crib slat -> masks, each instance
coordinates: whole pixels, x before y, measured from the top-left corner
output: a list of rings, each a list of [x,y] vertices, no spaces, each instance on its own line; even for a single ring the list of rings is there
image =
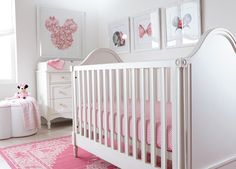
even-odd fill
[[[109,104],[110,102],[110,119],[109,119],[111,127],[110,130],[110,134],[111,146],[113,150],[114,148],[114,119],[113,104],[113,73],[111,68],[109,71],[109,88],[110,100]]]
[[[99,143],[102,144],[102,123],[101,108],[101,80],[100,75],[101,77],[100,70],[97,70],[97,100],[98,104],[97,102],[98,106],[98,121],[99,137]]]
[[[161,163],[162,169],[166,169],[167,167],[167,156],[166,151],[167,151],[166,134],[167,136],[166,129],[166,82],[165,84],[166,80],[165,74],[166,76],[165,69],[166,68],[161,68],[161,100],[160,104],[161,108]]]
[[[78,88],[75,86],[78,85],[78,78],[77,80],[78,75],[76,78],[76,74],[78,73],[77,71],[73,71],[72,74],[71,79],[72,77],[72,87],[74,92],[73,95],[73,133],[74,131],[76,135],[78,132],[78,130],[77,125],[79,124],[78,121],[78,112],[79,114],[77,107],[77,101],[79,102],[80,97],[79,99],[78,94],[79,93]]]
[[[91,103],[90,94],[90,72],[88,69],[87,74],[87,103],[88,103],[87,105],[88,109],[87,107],[88,121],[87,119],[88,123],[88,127],[89,133],[88,131],[88,136],[91,140],[91,106],[90,101]]]
[[[144,73],[144,69],[140,69],[140,110],[141,120],[140,118],[141,126],[141,154],[142,152],[141,157],[143,162],[146,162],[146,129],[145,125],[146,127],[145,111],[145,88]]]
[[[176,68],[171,68],[171,93],[172,109],[171,107],[172,113],[171,115],[172,119],[172,169],[176,169],[181,168],[178,165],[178,143],[177,136],[178,132],[177,127],[177,114],[180,112],[177,112],[177,105],[175,99],[176,97],[177,99],[177,92],[178,92],[176,84],[178,84],[177,81],[177,73]]]
[[[96,116],[95,112],[96,114],[95,109],[96,109],[95,106],[95,101],[96,103],[95,97],[96,93],[95,92],[95,72],[96,71],[92,70],[92,115],[93,123],[92,121],[93,127],[93,138],[96,142],[97,138],[96,129]]]
[[[124,69],[123,72],[123,83],[124,95],[123,93],[124,99],[124,115],[125,131],[125,151],[126,155],[129,155],[129,135],[128,120],[129,120],[128,117],[129,119],[128,112],[128,103],[127,99],[128,95],[127,86],[128,88],[127,83],[127,69]]]
[[[188,68],[183,71],[183,78],[185,82],[183,86],[185,90],[184,91],[185,96],[184,103],[186,103],[184,108],[184,112],[185,112],[181,119],[183,120],[184,119],[185,124],[187,127],[187,131],[191,131],[192,121],[191,107],[191,86],[191,80],[190,82],[191,76],[191,65],[188,65]],[[180,164],[184,167],[185,158],[185,156],[186,158],[188,154],[189,156],[193,153],[191,153],[192,149],[191,150],[192,145],[192,141],[189,140],[192,140],[192,136],[191,134],[187,134],[187,141],[184,140],[182,136],[182,142],[182,150],[184,149],[186,149],[186,153],[187,155],[184,155],[184,152],[182,151],[180,156],[181,160]],[[190,160],[186,160],[186,168],[191,168],[192,164],[192,161]],[[184,134],[182,135],[186,135],[183,131],[184,126],[182,126],[182,130],[180,131]],[[187,117],[186,118],[185,120],[183,116]],[[186,143],[189,141],[189,144]],[[182,122],[181,120],[180,124]],[[181,110],[180,112],[182,112]]]
[[[171,85],[170,87],[171,83],[170,78],[170,72],[171,74],[170,69],[166,69],[166,73],[165,71],[166,77],[165,79],[166,83],[166,95],[167,99],[166,97],[167,102],[170,102],[171,98]]]
[[[132,69],[132,136],[133,134],[132,140],[133,156],[135,159],[137,156],[137,135],[136,130],[137,126],[136,119],[136,86],[135,79],[136,81],[135,74],[135,69]]]
[[[155,115],[154,102],[155,101],[154,96],[154,70],[155,69],[151,68],[149,70],[149,77],[150,81],[149,86],[150,84],[150,126],[151,132],[150,130],[151,136],[151,146],[150,144],[151,150],[150,149],[151,155],[151,162],[152,166],[156,166],[156,141],[155,143],[156,137],[156,132],[155,125],[156,127],[155,123],[156,119]]]
[[[104,112],[102,119],[103,117],[103,121],[105,125],[104,128],[104,132],[105,138],[104,136],[105,141],[105,145],[108,146],[108,141],[107,143],[108,139],[107,141],[108,137],[108,132],[107,117],[107,83],[106,78],[107,80],[106,74],[106,70],[103,70],[103,100],[104,106],[104,110],[103,114]]]
[[[78,73],[77,77],[78,83],[78,107],[77,108],[78,110],[79,124],[78,128],[79,127],[78,129],[80,134],[82,133],[82,111],[81,98],[82,94],[81,93],[81,75],[79,74],[81,74],[79,70]]]
[[[155,73],[154,77],[156,80],[156,85],[155,89],[156,88],[155,94],[156,96],[155,95],[156,101],[157,101],[161,100],[159,99],[160,89],[160,80],[159,73],[159,69],[156,69],[156,75]]]
[[[83,114],[82,112],[83,116],[83,125],[84,131],[83,132],[84,136],[87,136],[86,131],[87,131],[86,126],[86,96],[85,92],[86,94],[85,89],[85,71],[82,71],[82,84],[83,98]]]
[[[117,133],[117,139],[118,147],[118,151],[121,152],[121,120],[120,116],[121,118],[120,105],[120,87],[121,89],[120,82],[120,71],[118,68],[116,71],[116,95],[117,99],[116,97],[117,107],[116,105],[117,109],[117,128],[118,126]]]

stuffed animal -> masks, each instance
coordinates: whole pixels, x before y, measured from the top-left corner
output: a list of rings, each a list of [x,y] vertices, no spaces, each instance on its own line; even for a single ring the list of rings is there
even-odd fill
[[[20,90],[17,92],[17,96],[15,97],[20,98],[27,99],[25,98],[29,95],[27,91],[25,90],[29,87],[28,86],[27,84],[20,84],[16,87]]]

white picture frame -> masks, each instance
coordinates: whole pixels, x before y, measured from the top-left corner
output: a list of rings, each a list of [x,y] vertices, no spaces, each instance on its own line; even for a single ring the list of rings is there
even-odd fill
[[[165,23],[166,28],[165,35],[165,44],[166,48],[179,47],[187,46],[191,46],[197,43],[201,35],[201,26],[200,5],[200,0],[194,0],[189,1],[185,1],[180,4],[182,5],[174,6],[165,9]]]
[[[85,14],[84,12],[73,11],[69,10],[51,8],[47,7],[39,6],[37,8],[37,48],[39,56],[49,58],[62,58],[66,59],[75,58],[83,58],[83,47]]]
[[[109,44],[110,48],[119,54],[128,53],[130,52],[130,19],[128,18],[124,18],[109,24],[108,33],[109,31]]]
[[[161,49],[161,30],[160,13],[160,9],[156,8],[137,15],[132,17],[131,18],[131,51],[134,52],[149,50],[157,50]]]

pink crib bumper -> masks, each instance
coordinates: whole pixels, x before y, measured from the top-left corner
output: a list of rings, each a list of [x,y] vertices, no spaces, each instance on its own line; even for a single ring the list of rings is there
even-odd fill
[[[172,124],[171,115],[171,103],[166,103],[167,124],[166,130],[167,132],[167,149],[168,151],[172,151],[172,129],[171,122]],[[155,124],[156,129],[156,146],[160,148],[161,146],[161,119],[160,106],[160,102],[155,102],[155,109],[156,121],[155,119],[156,125]],[[150,136],[151,138],[150,129],[150,102],[146,100],[145,107],[145,116],[146,124],[145,128],[146,132],[146,143],[150,145]],[[136,113],[137,131],[137,135],[139,142],[141,139],[141,131],[140,104],[138,101],[136,104]],[[131,139],[133,135],[132,124],[133,120],[132,119],[132,115],[131,100],[129,100],[128,103],[128,112],[129,116],[128,123],[129,136]],[[122,102],[120,106],[121,112],[121,133],[124,137],[125,135],[125,124],[124,111],[123,104]],[[102,106],[101,114],[103,118],[102,119],[102,127],[104,130],[105,126],[105,119],[111,119],[110,114],[111,116],[110,110],[109,103],[107,103],[107,117],[106,117]],[[118,131],[118,118],[116,110],[114,113],[114,132],[117,133]],[[99,128],[99,124],[98,105],[96,105],[96,111],[95,109],[96,115],[96,127]],[[110,132],[111,128],[111,121],[107,120],[108,122],[108,129]],[[86,120],[88,124],[88,111],[86,107]],[[115,111],[116,109],[116,104],[113,104],[113,107]],[[92,119],[90,119],[92,123],[94,122],[93,117],[90,118]],[[90,112],[94,110],[93,109],[92,106]],[[81,116],[83,123],[83,115]],[[82,111],[83,113],[83,109],[82,107]]]

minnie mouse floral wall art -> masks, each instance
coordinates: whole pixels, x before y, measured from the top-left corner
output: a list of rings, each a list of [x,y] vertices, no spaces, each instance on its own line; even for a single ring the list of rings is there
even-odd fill
[[[188,45],[195,44],[198,40],[199,39],[201,34],[200,15],[200,1],[198,0],[193,0],[195,1],[190,1],[183,3],[179,6],[169,7],[171,8],[166,8],[166,46],[169,47],[175,47]]]
[[[38,41],[38,49],[40,56],[46,57],[57,58],[82,58],[82,50],[83,46],[82,41],[83,37],[84,19],[84,13],[82,12],[72,11],[68,10],[56,9],[42,7],[38,7],[37,12],[37,24],[38,31],[37,29]]]
[[[77,25],[72,18],[69,19],[68,18],[62,26],[60,26],[59,22],[55,16],[50,16],[45,22],[45,26],[50,33],[51,31],[51,35],[50,38],[53,45],[57,48],[61,50],[66,49],[71,47],[74,41],[73,34],[78,30]]]
[[[132,17],[132,23],[131,21],[132,29],[132,51],[138,51],[147,50],[160,49],[161,45],[160,44],[161,39],[160,36],[160,14],[159,9],[155,9],[153,10],[147,11],[143,13],[136,16]]]

